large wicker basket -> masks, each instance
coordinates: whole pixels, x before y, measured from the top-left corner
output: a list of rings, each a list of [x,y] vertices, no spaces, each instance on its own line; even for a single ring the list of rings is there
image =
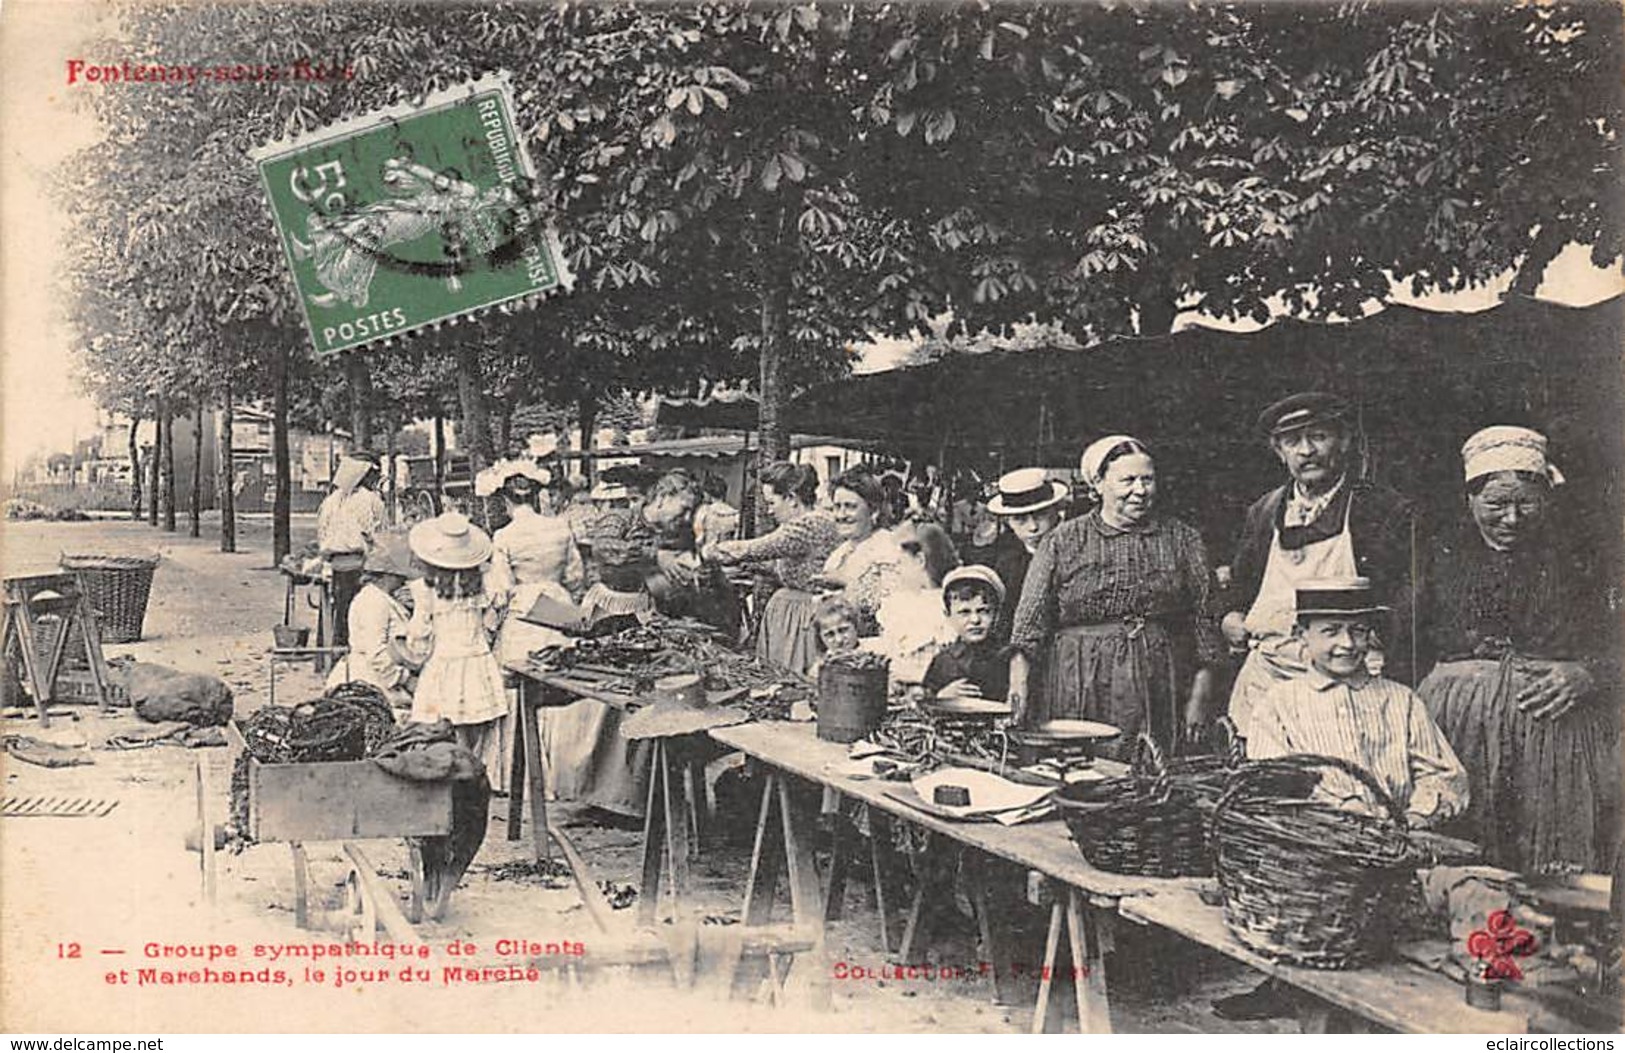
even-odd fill
[[[1418,861],[1407,838],[1403,811],[1368,772],[1339,758],[1301,755],[1248,763],[1235,774],[1213,813],[1212,837],[1227,926],[1242,944],[1268,957],[1308,968],[1347,969],[1380,954],[1392,939],[1392,919],[1407,895]],[[1316,769],[1334,769],[1352,777],[1379,806],[1380,815],[1372,817],[1309,798],[1321,778]]]
[[[1054,798],[1080,851],[1091,865],[1106,872],[1155,877],[1204,876],[1212,873],[1212,863],[1205,836],[1205,823],[1198,796],[1180,779],[1172,778],[1161,750],[1151,738],[1142,735],[1137,744],[1133,767],[1129,776],[1092,783],[1075,783],[1065,786]]]
[[[64,555],[60,556],[60,565],[78,576],[90,605],[98,615],[101,642],[126,643],[140,640],[155,569],[159,561],[159,556]]]

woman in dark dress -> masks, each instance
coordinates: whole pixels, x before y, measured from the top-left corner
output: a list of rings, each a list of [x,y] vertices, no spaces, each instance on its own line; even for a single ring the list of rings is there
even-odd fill
[[[1457,833],[1482,845],[1488,862],[1523,873],[1565,864],[1606,872],[1613,863],[1618,829],[1618,667],[1610,641],[1620,622],[1602,600],[1600,574],[1568,555],[1547,513],[1552,489],[1563,477],[1547,462],[1545,437],[1529,429],[1497,426],[1476,433],[1463,448],[1470,517],[1435,552],[1427,584],[1424,631],[1437,663],[1417,691],[1469,772],[1471,801]]]
[[[1111,436],[1092,445],[1081,459],[1084,479],[1101,497],[1101,506],[1089,515],[1062,523],[1040,543],[1025,578],[1011,636],[1010,700],[1018,721],[1029,727],[1057,718],[1085,718],[1113,724],[1123,732],[1109,752],[1126,757],[1143,730],[1169,751],[1205,719],[1212,698],[1212,667],[1224,653],[1210,606],[1212,581],[1203,541],[1191,526],[1155,511],[1156,472],[1146,447],[1128,436]]]

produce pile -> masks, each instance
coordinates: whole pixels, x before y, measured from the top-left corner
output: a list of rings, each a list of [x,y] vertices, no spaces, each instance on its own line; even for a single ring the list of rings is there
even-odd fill
[[[249,826],[248,765],[250,757],[267,764],[358,760],[373,753],[396,729],[395,716],[380,690],[362,683],[348,683],[335,688],[327,695],[296,707],[264,706],[239,725],[247,749],[236,758],[230,787],[232,826],[238,851],[245,845]]]
[[[994,722],[983,719],[969,719],[927,714],[917,709],[905,708],[890,711],[880,728],[869,736],[871,741],[908,762],[913,772],[929,770],[947,764],[963,764],[968,760],[1003,766],[1009,758],[1009,743],[1003,728]]]
[[[812,700],[817,692],[805,679],[752,655],[743,654],[719,642],[713,629],[699,622],[658,617],[647,623],[601,637],[588,637],[531,652],[531,664],[543,672],[586,674],[606,689],[636,695],[648,694],[660,678],[681,674],[703,674],[707,692],[742,690],[749,697],[733,704],[744,706],[757,720],[788,719],[793,703]]]

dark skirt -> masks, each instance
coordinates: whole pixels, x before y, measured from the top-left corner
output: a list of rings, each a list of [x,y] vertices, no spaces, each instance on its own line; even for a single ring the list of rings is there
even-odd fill
[[[1043,675],[1038,690],[1030,692],[1035,702],[1029,724],[1055,719],[1086,719],[1108,723],[1121,729],[1121,735],[1100,750],[1102,755],[1125,760],[1132,756],[1136,739],[1143,730],[1167,751],[1173,748],[1183,702],[1192,678],[1194,641],[1185,648],[1160,622],[1136,620],[1058,629],[1040,667]]]
[[[1534,872],[1561,862],[1604,873],[1613,865],[1619,826],[1619,791],[1618,716],[1603,698],[1587,699],[1559,719],[1538,719],[1518,710],[1516,699],[1520,678],[1513,658],[1500,660],[1467,660],[1441,663],[1423,681],[1417,692],[1468,772],[1471,798],[1468,809],[1450,831],[1481,844],[1488,863],[1521,872]]]
[[[814,617],[818,599],[814,594],[798,589],[784,587],[776,590],[764,605],[758,629],[757,651],[758,657],[804,676],[819,657],[818,632]]]

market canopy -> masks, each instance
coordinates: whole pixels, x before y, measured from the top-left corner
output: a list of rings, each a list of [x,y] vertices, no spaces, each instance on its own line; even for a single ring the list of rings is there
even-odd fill
[[[1174,486],[1173,505],[1193,514],[1211,511],[1226,521],[1281,474],[1253,425],[1260,408],[1293,391],[1313,388],[1339,392],[1359,406],[1375,475],[1441,508],[1460,499],[1458,448],[1471,432],[1492,423],[1525,424],[1547,432],[1572,479],[1606,494],[1608,508],[1619,507],[1622,419],[1621,349],[1625,346],[1625,297],[1577,308],[1515,296],[1496,308],[1476,313],[1445,313],[1398,306],[1349,324],[1284,320],[1252,333],[1197,328],[1159,337],[1118,339],[1088,348],[950,354],[931,363],[820,385],[794,401],[785,413],[789,427],[884,441],[914,456],[992,470],[1026,464],[1074,464],[1083,444],[1106,433],[1129,432],[1165,452],[1158,469]]]

